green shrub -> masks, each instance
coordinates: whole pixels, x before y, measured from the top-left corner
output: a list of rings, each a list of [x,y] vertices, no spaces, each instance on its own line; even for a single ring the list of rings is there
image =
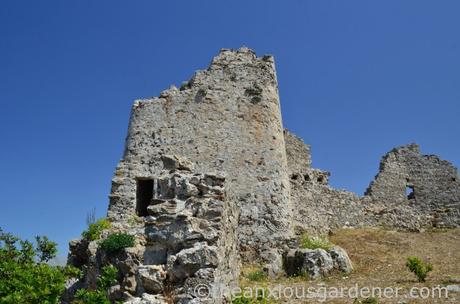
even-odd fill
[[[60,303],[60,297],[65,288],[65,282],[68,278],[81,275],[79,271],[72,267],[57,267],[46,264],[45,262],[55,257],[56,253],[56,243],[50,241],[45,237],[36,237],[37,243],[35,247],[33,243],[20,239],[8,233],[4,233],[0,228],[0,304],[15,304],[19,303],[32,304],[55,304]]]
[[[249,304],[258,303],[253,298],[242,296],[244,295],[239,295],[233,298],[231,303],[234,304]]]
[[[109,235],[101,244],[101,248],[108,253],[114,253],[119,251],[125,248],[132,247],[134,246],[134,240],[135,240],[134,236],[130,235],[126,233],[116,233]]]
[[[103,289],[106,289],[113,285],[117,282],[118,269],[116,267],[112,266],[106,266],[102,268],[102,271],[100,275],[97,280],[97,286],[98,286]]]
[[[65,275],[66,277],[71,278],[75,278],[79,279],[83,277],[83,272],[79,269],[73,266],[69,265],[63,267],[61,266],[56,266],[61,269],[61,270]]]
[[[75,294],[75,298],[78,300],[73,303],[76,304],[112,304],[108,298],[107,289],[117,283],[118,268],[112,266],[104,266],[100,275],[97,280],[97,288],[94,290],[86,289],[82,289],[78,290]]]
[[[72,302],[72,304],[111,304],[111,301],[109,300],[107,295],[105,291],[101,290],[97,290],[79,289],[75,294],[76,301]]]
[[[361,301],[362,304],[377,304],[379,303],[378,299],[374,297],[369,297],[371,298],[367,298]]]
[[[57,255],[57,243],[53,242],[52,242],[45,236],[38,236],[35,238],[37,245],[38,257],[40,262],[47,262]]]
[[[419,282],[425,282],[427,276],[429,272],[433,270],[433,266],[431,264],[423,262],[421,259],[415,256],[413,256],[407,258],[406,267],[417,276]]]
[[[301,237],[300,246],[301,248],[306,249],[316,249],[320,248],[328,251],[329,250],[333,247],[333,244],[329,242],[328,238],[322,237],[310,237],[309,235],[305,234]]]
[[[91,241],[98,240],[101,236],[102,231],[110,228],[111,224],[108,220],[103,218],[98,220],[94,223],[90,223],[87,230],[86,230],[82,233],[82,237],[83,237]]]
[[[373,297],[370,297],[368,298],[362,300],[356,299],[353,301],[353,304],[379,304],[379,300],[377,298]]]

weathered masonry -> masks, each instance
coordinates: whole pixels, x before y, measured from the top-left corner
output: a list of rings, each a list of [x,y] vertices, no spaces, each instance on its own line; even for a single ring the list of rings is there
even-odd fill
[[[155,98],[138,100],[133,105],[123,157],[116,169],[112,182],[108,217],[112,223],[112,231],[122,231],[136,236],[136,246],[125,250],[116,257],[107,256],[94,241],[76,240],[71,242],[69,263],[85,270],[85,276],[77,286],[93,285],[102,265],[109,263],[121,270],[118,286],[111,291],[111,298],[132,303],[165,303],[166,293],[174,293],[176,303],[222,303],[228,300],[218,296],[200,299],[191,291],[200,284],[206,284],[216,289],[237,284],[240,263],[263,263],[267,272],[283,273],[282,256],[287,254],[295,269],[298,256],[310,253],[297,250],[296,235],[306,231],[311,234],[325,234],[342,227],[378,226],[415,231],[432,227],[460,227],[460,183],[456,167],[436,156],[422,155],[415,144],[395,148],[382,158],[378,174],[363,196],[329,187],[328,180],[330,173],[311,167],[310,147],[295,135],[283,129],[274,60],[272,56],[259,57],[247,47],[236,50],[222,49],[206,70],[199,71],[179,88],[173,86]],[[335,248],[328,256],[330,270],[337,264],[332,257],[347,256],[343,249]]]

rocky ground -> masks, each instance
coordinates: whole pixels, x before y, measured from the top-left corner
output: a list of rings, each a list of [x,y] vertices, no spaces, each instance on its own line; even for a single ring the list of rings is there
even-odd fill
[[[244,267],[240,286],[247,287],[264,287],[289,295],[291,287],[300,296],[288,299],[286,298],[275,301],[269,297],[268,303],[316,303],[320,302],[329,303],[359,303],[354,296],[353,289],[349,292],[351,297],[331,299],[323,299],[325,289],[333,296],[335,288],[353,288],[359,287],[362,292],[366,292],[364,288],[384,287],[399,288],[398,297],[384,298],[379,298],[377,303],[460,303],[460,229],[440,230],[427,231],[419,233],[400,232],[377,229],[344,229],[337,232],[329,238],[334,243],[346,249],[353,263],[354,270],[348,277],[337,274],[326,279],[312,280],[301,277],[288,279],[282,278],[275,280],[251,277],[257,267]],[[416,277],[408,271],[405,265],[407,256],[418,256],[434,265],[434,270],[429,273],[426,283],[418,283]],[[438,286],[446,287],[448,291],[448,298],[438,297],[439,291]],[[310,294],[308,288],[316,293],[317,299],[308,299],[302,298],[303,294]],[[413,286],[420,290],[413,290],[414,294],[419,294],[419,298],[410,298],[410,293]],[[422,296],[428,298],[423,300]]]

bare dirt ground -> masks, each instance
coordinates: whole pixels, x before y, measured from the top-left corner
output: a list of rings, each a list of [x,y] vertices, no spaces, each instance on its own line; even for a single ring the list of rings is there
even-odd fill
[[[436,230],[418,233],[400,232],[377,229],[344,229],[337,232],[330,237],[330,241],[346,249],[353,263],[354,271],[346,277],[338,274],[326,279],[312,281],[304,278],[283,278],[272,281],[267,279],[258,281],[250,280],[244,274],[251,270],[243,268],[243,274],[240,286],[263,287],[281,291],[277,295],[288,295],[284,299],[275,301],[270,296],[265,303],[359,303],[372,295],[366,293],[366,289],[377,288],[374,295],[378,302],[367,303],[460,303],[460,229]],[[408,256],[417,256],[432,264],[434,269],[428,276],[426,282],[422,283],[418,282],[415,275],[409,272],[405,265]],[[440,289],[450,285],[449,289],[457,289],[457,291]],[[384,288],[390,288],[384,295]],[[295,296],[290,296],[292,288]],[[311,298],[315,294],[317,298]],[[344,292],[339,291],[342,287]]]

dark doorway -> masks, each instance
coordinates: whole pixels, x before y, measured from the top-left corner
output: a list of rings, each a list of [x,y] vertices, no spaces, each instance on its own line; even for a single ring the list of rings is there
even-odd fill
[[[150,204],[153,197],[153,193],[154,183],[153,179],[138,179],[137,181],[136,200],[136,211],[138,216],[145,216],[149,215],[147,209]]]

